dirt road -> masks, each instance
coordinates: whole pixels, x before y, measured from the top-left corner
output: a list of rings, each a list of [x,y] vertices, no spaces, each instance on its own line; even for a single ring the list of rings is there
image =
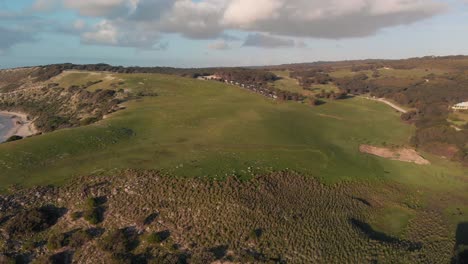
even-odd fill
[[[384,98],[375,98],[363,96],[361,96],[359,97],[367,99],[384,103],[388,105],[398,111],[402,113],[407,113],[408,111],[397,105],[389,101]]]

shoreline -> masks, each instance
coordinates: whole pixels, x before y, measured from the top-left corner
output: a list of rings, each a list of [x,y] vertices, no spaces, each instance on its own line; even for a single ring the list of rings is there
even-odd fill
[[[24,138],[32,136],[38,133],[39,132],[35,126],[33,121],[32,120],[28,120],[27,115],[27,114],[21,112],[1,111],[0,110],[0,115],[1,115],[10,119],[13,124],[13,127],[5,134],[4,139],[5,140],[6,140],[12,136],[16,135],[20,136]]]

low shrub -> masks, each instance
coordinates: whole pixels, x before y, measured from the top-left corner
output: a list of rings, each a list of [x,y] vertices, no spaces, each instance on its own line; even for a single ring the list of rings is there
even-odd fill
[[[52,234],[49,238],[47,242],[47,248],[50,250],[56,250],[61,248],[65,246],[66,243],[65,238],[66,238],[64,234]]]
[[[80,247],[90,240],[92,240],[92,237],[90,233],[84,230],[81,230],[81,229],[71,234],[68,240],[68,246],[73,247],[71,248],[76,248]]]
[[[11,235],[21,235],[35,232],[39,232],[44,230],[55,224],[58,219],[61,215],[58,208],[51,206],[45,207],[36,208],[25,211],[20,212],[15,216],[10,219],[7,224],[5,230]]]

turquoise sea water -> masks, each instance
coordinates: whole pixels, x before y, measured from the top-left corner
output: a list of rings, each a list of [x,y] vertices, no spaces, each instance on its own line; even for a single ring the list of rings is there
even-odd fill
[[[10,116],[5,116],[0,114],[0,142],[2,142],[6,140],[6,135],[11,128],[13,127],[13,123]]]

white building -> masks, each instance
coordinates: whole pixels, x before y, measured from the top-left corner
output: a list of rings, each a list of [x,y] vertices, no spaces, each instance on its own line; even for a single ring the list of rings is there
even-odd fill
[[[455,105],[451,107],[453,108],[451,109],[458,110],[468,110],[468,100],[467,102],[463,102]]]
[[[223,79],[219,76],[215,75],[212,75],[208,76],[201,76],[197,78],[200,80],[219,80]]]

